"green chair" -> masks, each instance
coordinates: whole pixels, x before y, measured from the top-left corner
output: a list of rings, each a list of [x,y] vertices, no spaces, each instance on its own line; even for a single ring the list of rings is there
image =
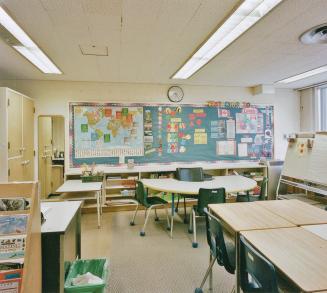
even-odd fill
[[[260,201],[265,200],[267,187],[268,182],[268,178],[266,177],[264,177],[261,183],[260,188],[260,192],[259,196],[254,196],[249,194],[249,192],[244,193],[246,194],[238,193],[237,195],[236,202],[245,202],[256,201]]]
[[[136,198],[137,204],[132,221],[130,223],[131,226],[135,225],[135,218],[140,204],[141,205],[145,207],[145,221],[142,229],[140,233],[140,236],[145,236],[145,230],[148,219],[152,208],[156,209],[155,210],[155,216],[156,216],[155,220],[158,221],[159,219],[157,215],[157,213],[156,208],[160,207],[164,207],[166,213],[168,226],[167,229],[170,229],[170,224],[168,212],[168,202],[161,198],[156,196],[148,197],[148,195],[146,191],[142,182],[137,180],[136,185]]]
[[[265,293],[278,293],[278,289],[276,273],[275,268],[271,262],[269,261],[262,255],[251,245],[247,242],[243,236],[240,236],[240,272],[241,288],[244,293],[252,292]]]
[[[198,245],[196,237],[196,218],[201,217],[205,217],[206,213],[205,215],[204,208],[208,208],[208,204],[212,204],[225,203],[226,201],[225,189],[224,188],[212,189],[208,189],[200,188],[198,198],[198,204],[192,208],[192,212],[190,214],[189,228],[188,232],[193,234],[193,238],[192,247],[197,249]]]
[[[201,283],[200,287],[195,289],[195,293],[202,293],[204,285],[209,275],[209,292],[212,292],[212,268],[216,260],[217,260],[218,265],[223,266],[228,273],[233,274],[235,273],[236,253],[234,241],[231,237],[227,237],[227,236],[223,231],[222,225],[219,219],[214,216],[207,211],[207,209],[203,209],[206,217],[206,222],[207,240],[210,250],[210,262],[209,266]]]
[[[281,276],[275,268],[273,264],[267,259],[258,251],[241,235],[240,238],[240,274],[241,288],[244,293],[270,293],[289,292],[296,293],[301,291],[291,283],[284,277]]]
[[[200,167],[196,167],[194,168],[177,168],[176,171],[176,179],[180,181],[193,182],[199,182],[204,181],[204,176],[203,169]],[[178,199],[175,211],[178,212],[178,208],[179,204],[180,196],[182,196],[184,200],[184,223],[187,223],[186,212],[186,198],[191,198],[193,199],[198,197],[196,196],[190,195],[180,194],[178,198]]]

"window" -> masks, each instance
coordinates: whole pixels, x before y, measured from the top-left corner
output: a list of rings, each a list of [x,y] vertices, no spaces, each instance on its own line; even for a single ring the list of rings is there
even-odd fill
[[[320,87],[322,88],[318,88],[317,95],[318,109],[318,122],[318,130],[321,131],[327,131],[327,87]]]

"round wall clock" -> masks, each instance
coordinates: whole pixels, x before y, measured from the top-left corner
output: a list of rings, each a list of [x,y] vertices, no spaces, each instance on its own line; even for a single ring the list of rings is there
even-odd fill
[[[176,102],[174,103],[181,102],[184,96],[184,94],[182,88],[178,86],[173,86],[169,88],[167,93],[168,97],[168,99],[172,102]]]

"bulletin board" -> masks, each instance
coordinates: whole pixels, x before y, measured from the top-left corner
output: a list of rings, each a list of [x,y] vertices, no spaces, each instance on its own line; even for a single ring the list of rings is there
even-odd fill
[[[234,102],[210,102],[204,105],[185,104],[181,105],[163,104],[124,104],[102,103],[70,103],[69,107],[70,115],[70,167],[77,167],[84,163],[91,164],[117,165],[123,156],[125,163],[129,159],[134,159],[135,164],[186,162],[230,160],[257,160],[261,158],[273,159],[273,139],[274,135],[273,114],[273,106]]]

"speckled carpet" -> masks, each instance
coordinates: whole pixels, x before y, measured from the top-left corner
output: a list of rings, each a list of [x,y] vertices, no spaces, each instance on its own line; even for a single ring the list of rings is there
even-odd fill
[[[145,237],[140,237],[139,232],[144,221],[144,212],[140,211],[137,216],[135,226],[129,225],[133,212],[107,213],[103,215],[102,228],[96,229],[96,214],[85,214],[82,218],[82,258],[103,257],[108,257],[110,261],[110,274],[108,292],[115,293],[193,293],[195,288],[199,286],[208,265],[209,257],[209,250],[206,242],[204,218],[198,220],[198,241],[200,246],[196,249],[192,248],[192,235],[188,234],[187,227],[180,218],[175,217],[174,228],[174,238],[170,239],[163,210],[158,212],[160,222],[154,222],[154,212],[149,219]],[[231,292],[235,276],[229,274],[216,264],[213,271],[214,288],[213,292]],[[208,292],[208,283],[206,283],[204,292]]]

